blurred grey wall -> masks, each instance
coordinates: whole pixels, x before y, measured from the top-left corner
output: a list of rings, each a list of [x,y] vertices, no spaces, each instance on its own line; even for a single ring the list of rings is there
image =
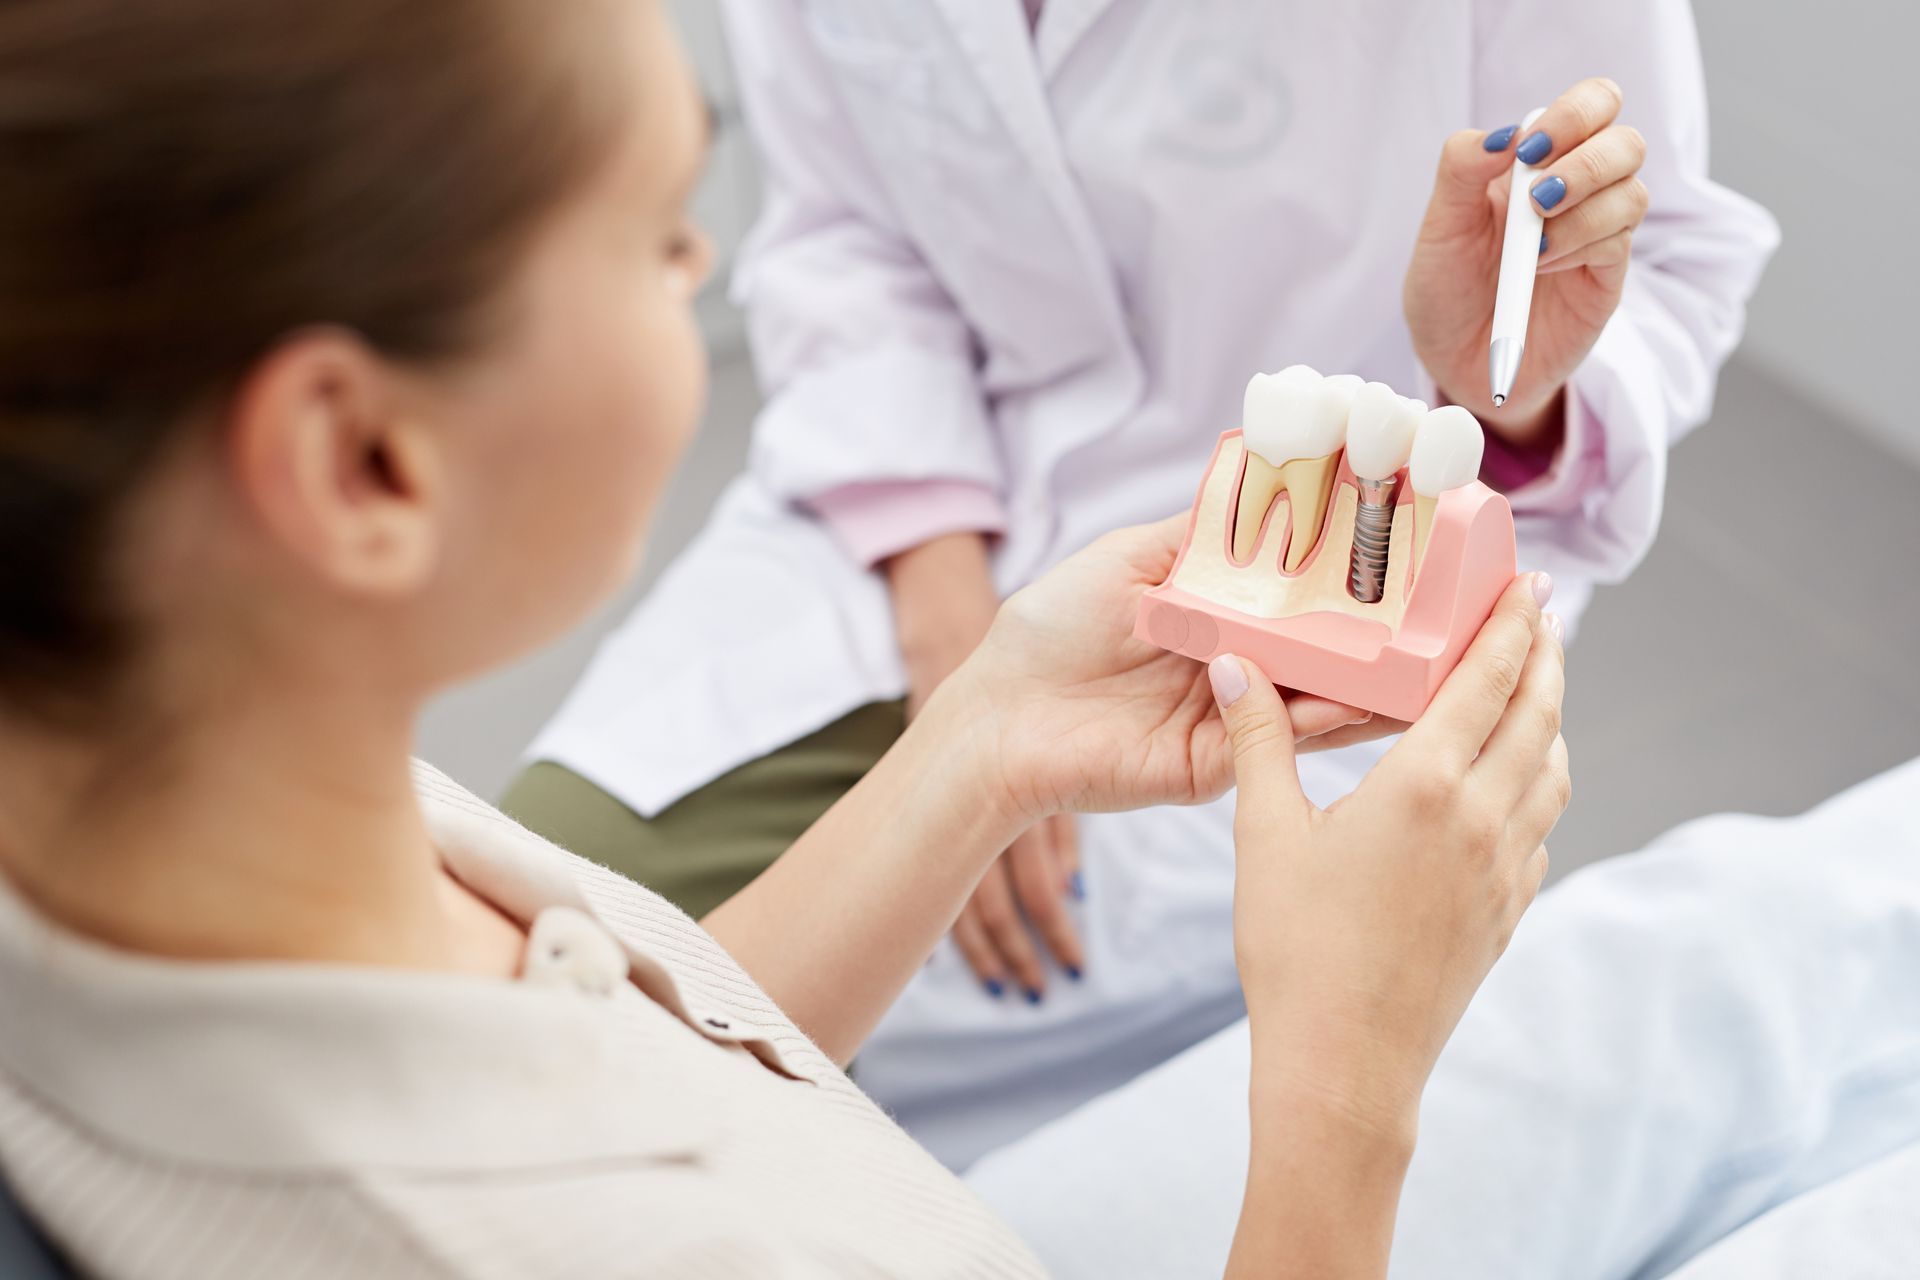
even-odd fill
[[[669,0],[713,111],[716,130],[704,180],[694,204],[694,215],[715,243],[718,256],[714,273],[700,301],[701,320],[716,359],[739,354],[745,344],[742,317],[727,301],[726,294],[733,259],[759,205],[759,188],[752,144],[741,124],[739,104],[716,0]]]
[[[1920,287],[1920,240],[1911,231],[1920,201],[1920,149],[1906,132],[1913,95],[1913,56],[1920,43],[1920,4],[1905,0],[1694,0],[1710,91],[1713,172],[1718,179],[1768,206],[1783,226],[1783,243],[1753,306],[1744,356],[1900,454],[1920,464],[1920,421],[1904,400],[1915,357],[1915,293]]]

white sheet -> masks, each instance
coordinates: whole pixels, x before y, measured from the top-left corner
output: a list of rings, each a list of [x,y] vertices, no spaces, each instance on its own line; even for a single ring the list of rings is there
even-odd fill
[[[1670,1280],[1821,1280],[1842,1276],[1849,1280],[1911,1280],[1920,1275],[1920,1144],[1905,1149],[1774,1209],[1670,1275]]]

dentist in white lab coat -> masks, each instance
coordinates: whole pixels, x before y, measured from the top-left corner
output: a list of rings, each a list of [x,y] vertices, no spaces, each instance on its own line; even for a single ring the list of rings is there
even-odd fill
[[[1489,481],[1510,489],[1524,566],[1554,573],[1556,610],[1575,617],[1596,582],[1622,578],[1646,551],[1659,522],[1668,447],[1702,418],[1777,232],[1764,210],[1709,180],[1700,54],[1686,0],[1565,5],[1543,0],[1180,0],[734,0],[727,9],[747,117],[764,159],[767,206],[735,276],[766,398],[748,461],[701,534],[618,632],[531,750],[646,822],[725,775],[868,706],[921,695],[978,638],[995,601],[1106,530],[1182,510],[1251,373],[1300,362],[1467,405],[1489,425]],[[862,1054],[860,1081],[941,1157],[958,1166],[1163,1060],[1242,1015],[1231,947],[1231,802],[1093,819],[1031,834],[960,922],[967,948],[943,947]],[[1500,414],[1487,403],[1485,356],[1506,172],[1516,151],[1540,163],[1547,238],[1522,384]],[[1302,757],[1308,793],[1323,804],[1352,787],[1379,747]],[[1084,887],[1030,945],[986,927],[984,894],[1047,918],[1078,866]],[[1031,999],[992,999],[981,986],[998,965]],[[1540,141],[1502,128],[1550,102]]]

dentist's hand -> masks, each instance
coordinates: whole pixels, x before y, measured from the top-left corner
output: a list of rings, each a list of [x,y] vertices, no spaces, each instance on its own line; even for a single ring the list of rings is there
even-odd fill
[[[1085,965],[1084,951],[1066,904],[1067,895],[1079,896],[1080,874],[1077,842],[1071,817],[1060,813],[1032,824],[988,871],[953,927],[954,942],[990,996],[999,997],[1015,987],[1032,1003],[1041,999],[1048,983],[1040,949],[1044,947],[1070,976],[1077,977]],[[991,579],[983,536],[962,532],[937,538],[887,561],[886,570],[893,599],[896,628],[908,677],[907,716],[915,717],[936,688],[976,649],[992,623],[1001,602]]]
[[[1522,135],[1516,126],[1487,133],[1470,130],[1453,134],[1443,149],[1435,187],[1405,281],[1404,306],[1416,352],[1446,400],[1466,407],[1509,442],[1521,446],[1551,444],[1564,426],[1563,387],[1617,307],[1628,269],[1632,234],[1647,213],[1649,193],[1637,175],[1646,154],[1646,142],[1637,130],[1614,123],[1622,104],[1620,87],[1601,77],[1576,83]],[[1491,406],[1487,349],[1515,154],[1534,167],[1528,178],[1535,205],[1544,214],[1546,230],[1523,362],[1512,398],[1499,410]]]

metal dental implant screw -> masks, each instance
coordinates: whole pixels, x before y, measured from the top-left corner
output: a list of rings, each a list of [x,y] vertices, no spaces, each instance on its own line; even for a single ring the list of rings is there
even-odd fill
[[[1382,481],[1356,477],[1359,501],[1355,516],[1353,548],[1350,565],[1350,591],[1355,599],[1364,603],[1378,602],[1383,596],[1394,513],[1393,494],[1397,478],[1390,476]]]

